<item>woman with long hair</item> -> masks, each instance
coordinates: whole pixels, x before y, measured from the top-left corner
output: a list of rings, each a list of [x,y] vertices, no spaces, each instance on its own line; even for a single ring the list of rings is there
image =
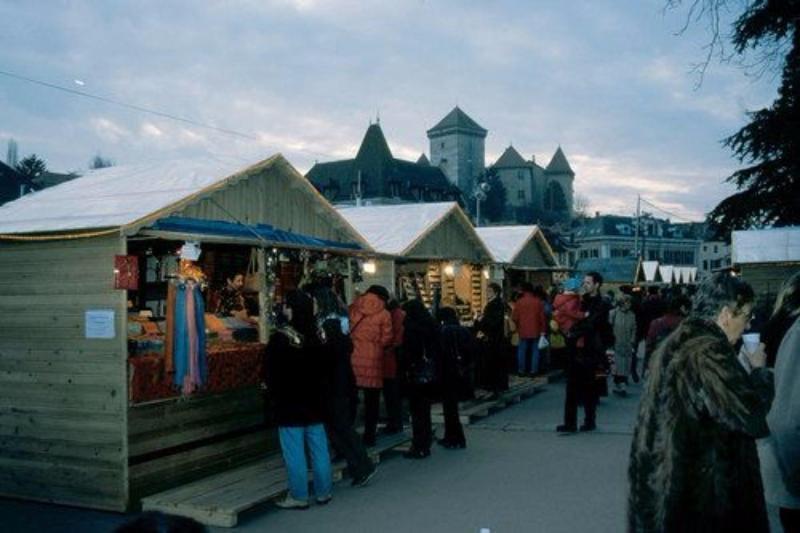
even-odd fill
[[[779,294],[771,317],[765,327],[763,336],[768,366],[774,366],[775,382],[775,397],[767,417],[770,434],[768,438],[759,441],[759,451],[766,501],[780,508],[780,518],[785,531],[800,531],[800,271],[785,282]]]
[[[308,509],[309,503],[306,449],[310,454],[312,464],[314,492],[318,504],[327,504],[332,498],[332,474],[327,439],[323,423],[325,411],[323,405],[322,341],[319,335],[311,297],[297,289],[286,294],[283,310],[287,323],[272,334],[266,349],[265,366],[267,389],[272,399],[279,432],[280,444],[288,475],[289,492],[285,498],[277,503],[279,507],[287,509]]]
[[[470,373],[474,360],[474,342],[471,332],[465,327],[460,324],[456,311],[450,307],[444,307],[439,310],[439,319],[441,323],[440,337],[441,349],[441,391],[445,426],[443,438],[437,442],[446,449],[461,449],[466,448],[466,441],[458,410],[459,401],[466,400],[472,396]]]
[[[433,431],[431,417],[431,395],[439,376],[439,329],[434,319],[420,300],[414,299],[405,303],[403,307],[406,314],[404,325],[405,332],[402,353],[402,362],[408,395],[412,426],[412,447],[404,456],[408,458],[421,459],[428,457],[433,439]]]

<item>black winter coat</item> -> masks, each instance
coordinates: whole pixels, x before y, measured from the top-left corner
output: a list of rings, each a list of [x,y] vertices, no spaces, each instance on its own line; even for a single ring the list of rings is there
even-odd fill
[[[439,329],[433,322],[427,323],[420,323],[406,318],[404,325],[404,337],[399,364],[400,369],[407,385],[416,385],[421,370],[425,365],[422,358],[431,359],[436,370],[437,382],[441,376],[441,358],[439,340]]]
[[[322,347],[323,372],[324,376],[323,389],[326,401],[352,398],[356,390],[355,379],[351,362],[351,354],[354,346],[348,335],[343,334],[340,320],[336,318],[329,318],[324,320],[321,326],[326,336]]]
[[[484,334],[490,350],[496,350],[505,345],[505,304],[498,296],[486,304],[482,318],[477,324],[477,329]]]
[[[772,373],[761,368],[748,375],[736,359],[736,353],[717,324],[689,317],[655,350],[650,367],[651,374],[642,398],[632,445],[629,470],[628,531],[637,533],[682,532],[730,532],[767,533],[769,529],[755,440],[769,434],[766,419],[773,392]]]
[[[451,399],[462,401],[472,398],[472,375],[476,358],[475,341],[470,331],[465,327],[458,325],[443,325],[440,330],[442,390],[442,398]]]
[[[322,346],[318,339],[305,339],[290,327],[283,327],[273,333],[266,348],[265,367],[267,390],[278,426],[305,426],[323,422],[324,411],[324,364],[321,352]]]

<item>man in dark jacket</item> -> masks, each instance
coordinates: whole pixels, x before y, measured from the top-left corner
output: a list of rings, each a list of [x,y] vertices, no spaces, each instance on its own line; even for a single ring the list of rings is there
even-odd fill
[[[495,396],[508,388],[508,356],[509,346],[505,334],[505,315],[506,307],[503,301],[501,289],[497,283],[490,283],[487,290],[488,301],[481,316],[477,320],[476,327],[482,336],[486,376],[485,383]]]
[[[650,367],[650,378],[642,398],[632,445],[629,470],[628,532],[730,532],[767,533],[769,529],[755,440],[769,433],[766,418],[773,392],[772,374],[765,367],[763,346],[746,353],[753,371],[749,376],[737,359],[734,347],[751,318],[753,291],[746,283],[725,273],[718,273],[705,281],[694,298],[692,314],[655,350]]]
[[[603,364],[606,350],[613,342],[609,320],[609,306],[600,294],[600,288],[603,282],[602,276],[596,272],[590,272],[585,275],[583,282],[583,296],[581,309],[586,316],[570,329],[568,336],[567,386],[565,402],[564,424],[557,427],[558,432],[569,433],[577,431],[577,408],[580,402],[584,407],[584,422],[580,427],[580,431],[592,431],[596,429],[596,408],[598,400],[598,394],[595,378],[597,369]]]

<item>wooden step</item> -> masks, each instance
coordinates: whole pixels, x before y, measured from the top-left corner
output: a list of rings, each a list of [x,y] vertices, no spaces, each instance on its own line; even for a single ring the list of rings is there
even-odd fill
[[[278,453],[267,458],[253,462],[241,467],[147,497],[142,500],[142,510],[147,511],[160,511],[166,513],[189,517],[209,526],[235,527],[241,513],[258,505],[280,497],[288,490],[287,477],[282,457]],[[375,445],[367,450],[374,463],[379,462],[382,455],[411,441],[410,435],[404,431],[393,435],[379,436]],[[334,482],[343,478],[346,465],[345,461],[338,461],[332,465]],[[313,475],[309,472],[310,480]]]
[[[459,407],[459,419],[463,425],[468,425],[479,419],[504,408],[510,404],[520,403],[524,399],[540,391],[547,383],[547,378],[525,378],[513,377],[510,381],[508,390],[504,392],[494,399],[480,398],[466,402],[462,402]],[[441,404],[432,408],[432,422],[440,424],[444,424],[444,417]]]

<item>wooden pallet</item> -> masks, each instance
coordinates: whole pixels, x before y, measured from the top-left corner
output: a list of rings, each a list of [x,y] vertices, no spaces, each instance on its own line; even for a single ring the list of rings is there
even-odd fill
[[[482,398],[461,403],[459,407],[459,419],[463,425],[468,425],[477,420],[502,409],[509,405],[518,403],[542,389],[547,384],[547,378],[515,378],[511,380],[509,389],[494,399]],[[441,404],[432,409],[432,422],[440,424],[444,424],[444,417]]]
[[[283,495],[288,490],[286,470],[280,453],[235,469],[147,497],[142,500],[142,510],[147,511],[160,511],[166,513],[189,517],[209,526],[236,527],[241,513],[258,505],[275,499]],[[375,446],[368,449],[368,453],[375,463],[379,462],[381,455],[410,441],[410,437],[405,431],[397,434],[379,437]],[[338,461],[332,465],[334,482],[343,478],[346,465],[345,461]]]

